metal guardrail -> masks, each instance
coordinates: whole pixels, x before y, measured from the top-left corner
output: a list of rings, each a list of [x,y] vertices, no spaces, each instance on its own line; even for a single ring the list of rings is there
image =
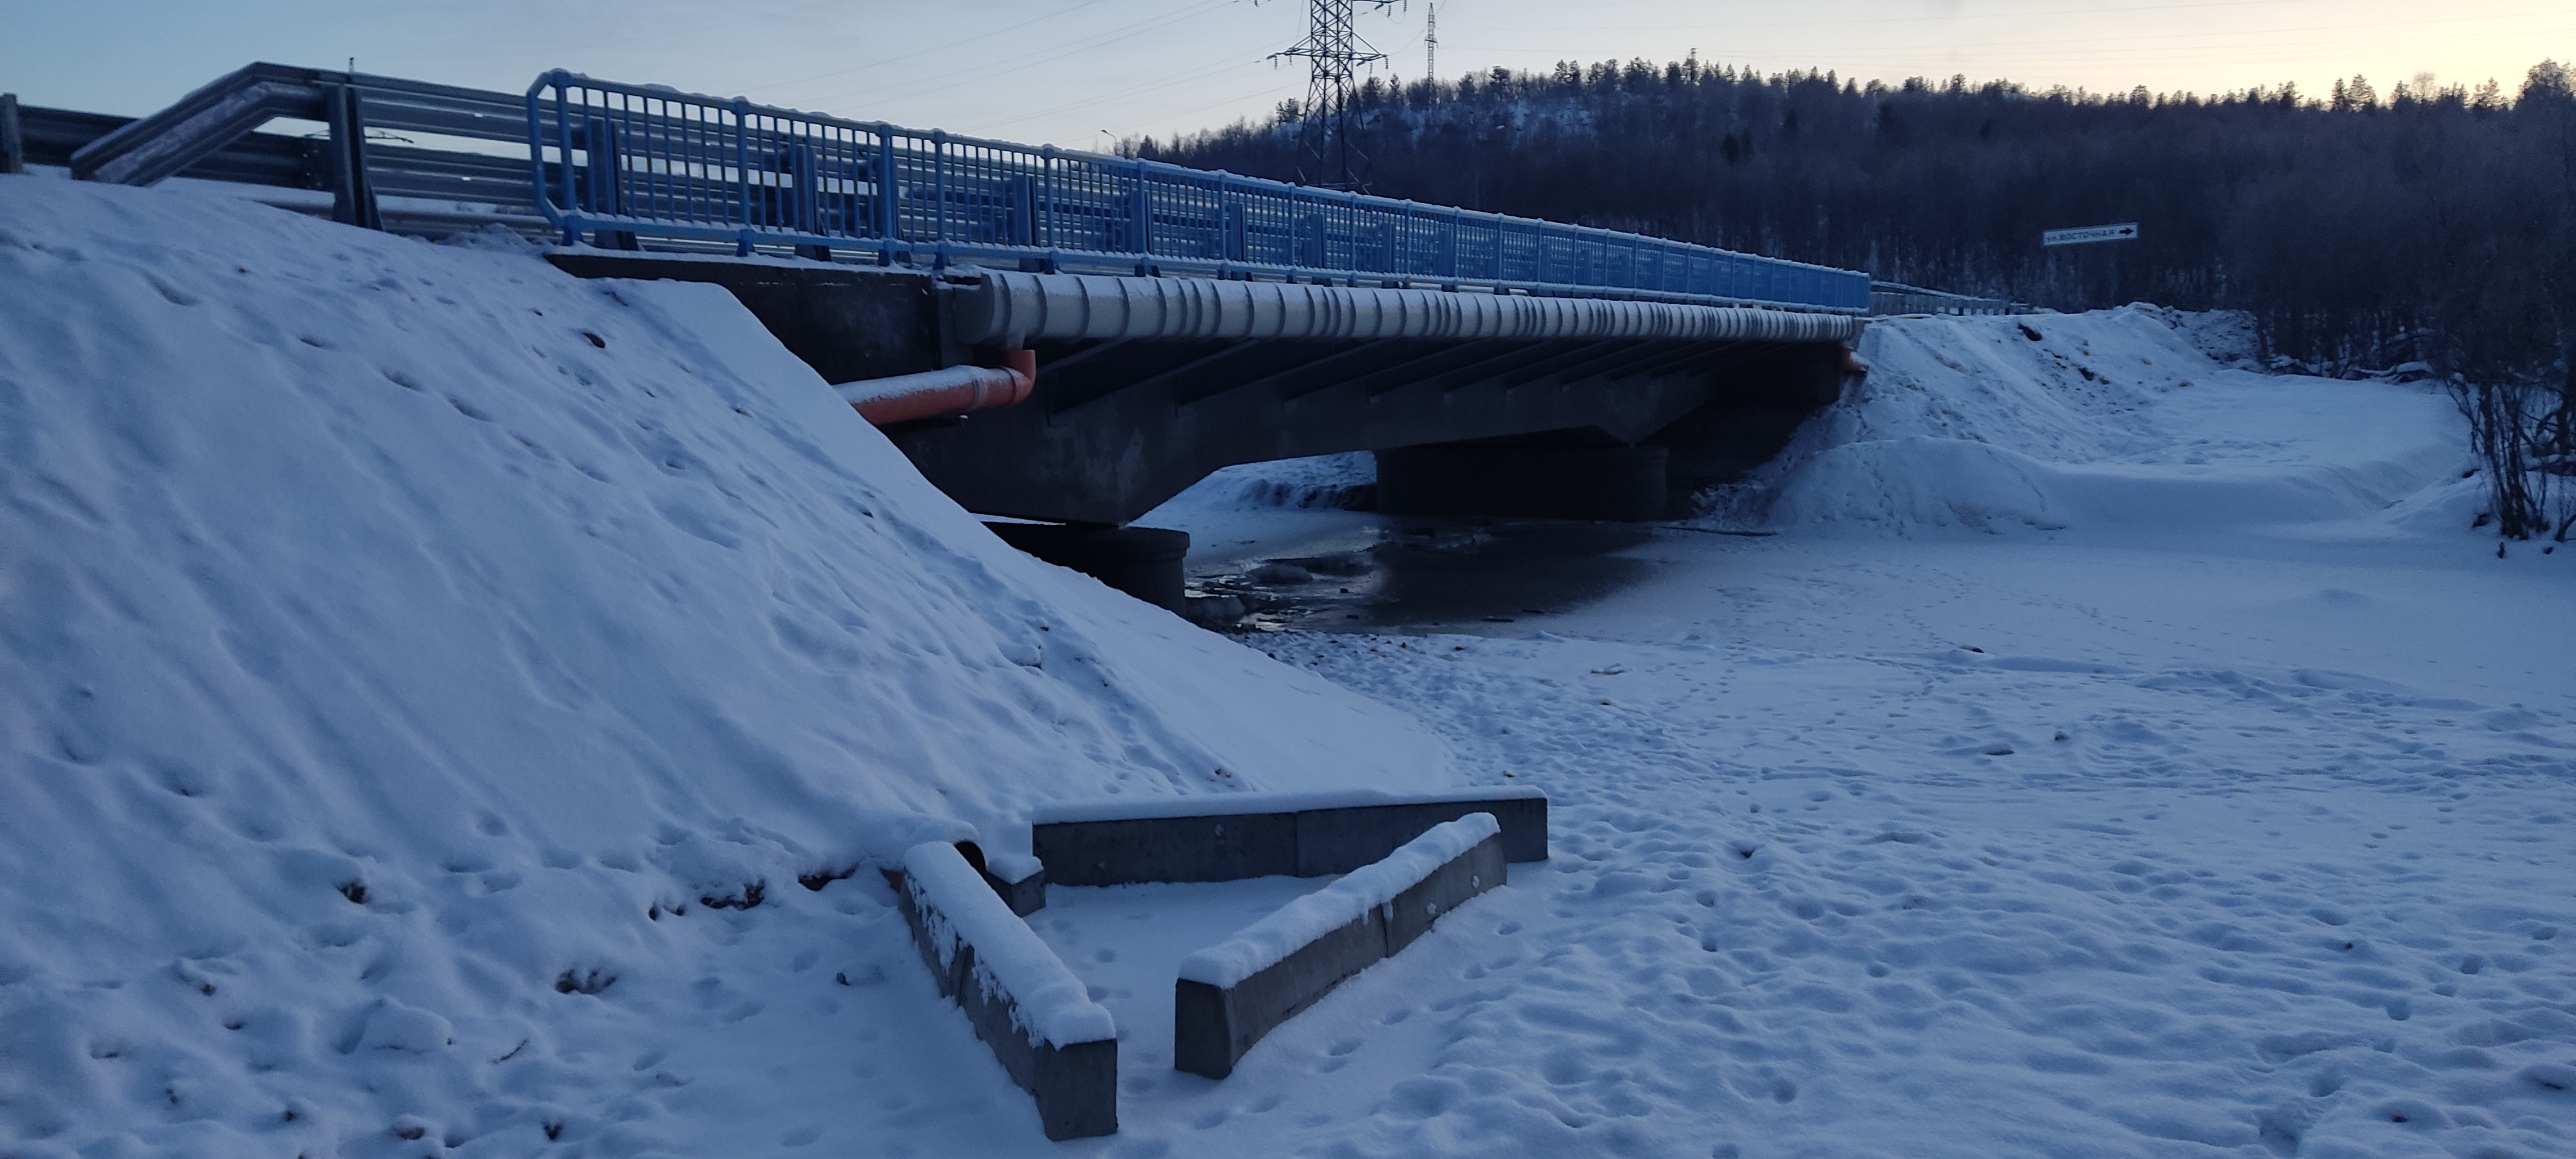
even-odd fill
[[[588,233],[627,247],[640,235],[732,244],[742,254],[758,245],[791,246],[820,257],[835,249],[873,253],[880,262],[1001,264],[1038,272],[1068,270],[1386,285],[1472,286],[1546,294],[1669,300],[1859,313],[1873,304],[1866,274],[1611,231],[1292,185],[1147,161],[928,132],[590,78],[558,70],[539,77],[525,96],[526,133],[537,207],[570,244]]]
[[[518,95],[347,72],[262,63],[249,65],[191,92],[164,110],[140,119],[30,106],[19,109],[26,162],[63,167],[79,178],[145,186],[175,176],[332,193],[337,220],[443,232],[500,221],[531,229],[542,227],[524,161],[525,108]],[[406,134],[483,141],[516,148],[483,152],[407,143]],[[258,131],[278,119],[320,122],[325,130],[317,137]]]
[[[549,72],[522,96],[366,74],[253,63],[142,119],[21,105],[0,126],[26,164],[65,167],[84,178],[150,185],[169,175],[328,193],[337,220],[436,234],[490,225],[626,244],[646,235],[678,248],[842,251],[934,267],[967,261],[1025,270],[1197,275],[1214,278],[1504,290],[1538,295],[1758,305],[1840,313],[1887,312],[1888,295],[1859,273],[1629,234],[1285,184],[1146,161],[924,132]],[[1908,308],[1962,312],[1980,300],[1897,287],[1924,297]],[[307,135],[262,131],[280,118],[323,125]],[[323,203],[289,199],[296,208],[322,213]]]
[[[2014,301],[1957,294],[1890,282],[1872,282],[1870,312],[1874,315],[1934,314],[1969,315],[2024,314],[2035,312],[2028,305]]]

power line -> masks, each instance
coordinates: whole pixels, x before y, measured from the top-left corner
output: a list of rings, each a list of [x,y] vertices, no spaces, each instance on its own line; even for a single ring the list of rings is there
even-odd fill
[[[1025,21],[926,48],[908,48],[901,53],[817,74],[785,80],[773,81],[741,90],[747,93],[764,91],[827,79],[878,68],[903,60],[922,59],[936,53],[1004,35],[1022,35],[1029,26],[1062,17],[1103,2],[1103,0],[1084,0],[1072,6]]]
[[[994,120],[988,120],[964,126],[962,132],[984,132],[1010,125],[1084,109],[1111,102],[1192,83],[1266,59],[1271,54],[1257,53],[1248,57],[1224,58],[1202,68],[1126,88],[1103,92],[1078,100]],[[1203,108],[1219,108],[1230,102],[1221,101],[1204,104]],[[1276,88],[1275,82],[1259,91],[1266,92]]]
[[[894,81],[874,89],[858,88],[803,100],[820,105],[860,98],[876,101],[901,100],[970,85],[981,84],[996,76],[1027,73],[1035,66],[1094,50],[1107,44],[1209,14],[1227,7],[1233,0],[1206,0],[1173,13],[1167,13],[1074,39],[1058,41],[1015,56],[983,59],[968,68],[933,76]]]

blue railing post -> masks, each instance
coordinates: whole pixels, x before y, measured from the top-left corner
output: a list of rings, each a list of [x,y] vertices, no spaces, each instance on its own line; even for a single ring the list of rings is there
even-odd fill
[[[530,86],[526,98],[526,113],[529,127],[531,180],[541,212],[560,228],[565,246],[578,243],[581,222],[574,204],[574,184],[568,115],[570,74],[558,68],[542,75]],[[540,94],[552,91],[554,108],[553,140],[557,152],[559,181],[550,184],[545,167],[546,127],[542,116]]]
[[[587,212],[604,215],[615,215],[619,212],[616,187],[617,149],[610,123],[604,117],[592,115],[585,118],[582,141],[586,155],[585,176],[579,207]]]
[[[877,153],[875,179],[875,205],[876,229],[881,240],[880,265],[890,265],[894,259],[895,249],[900,237],[900,206],[901,186],[896,164],[894,133],[891,127],[881,122],[875,126],[877,137]]]
[[[730,110],[734,116],[733,129],[734,177],[739,193],[736,204],[736,243],[738,255],[747,256],[752,249],[754,192],[749,147],[753,106],[745,99],[737,97],[731,104]]]
[[[1055,184],[1059,161],[1056,149],[1050,144],[1040,150],[1042,187],[1039,194],[1045,207],[1033,219],[1033,245],[1051,247],[1056,243],[1053,215],[1056,199]]]
[[[1150,276],[1154,271],[1151,259],[1151,202],[1147,179],[1146,163],[1140,158],[1132,162],[1130,173],[1128,244],[1131,251],[1139,255],[1137,266],[1138,276]]]
[[[948,212],[949,197],[947,179],[946,134],[941,130],[933,130],[931,134],[933,177],[933,267],[943,269],[947,266]]]
[[[819,211],[820,205],[816,187],[818,170],[813,147],[808,143],[788,146],[790,175],[795,183],[793,198],[796,230],[811,235],[820,233]]]

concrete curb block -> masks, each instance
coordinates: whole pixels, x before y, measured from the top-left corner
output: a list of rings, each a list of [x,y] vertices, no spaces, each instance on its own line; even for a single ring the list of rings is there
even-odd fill
[[[957,841],[956,846],[966,862],[1017,916],[1024,917],[1044,907],[1046,878],[1043,863],[1033,856],[985,851],[974,841]]]
[[[984,880],[1016,915],[1024,918],[1045,906],[1046,875],[1037,858],[988,854],[988,865],[979,870]]]
[[[1382,859],[1432,827],[1476,812],[1491,813],[1501,825],[1501,849],[1507,862],[1543,861],[1548,858],[1547,797],[1534,789],[1486,789],[1405,799],[1284,795],[1208,797],[1184,801],[1069,807],[1042,813],[1032,826],[1032,849],[1053,885],[1088,886],[1156,882],[1212,882],[1276,875],[1308,877],[1345,873]]]
[[[1275,963],[1226,988],[1184,978],[1175,981],[1175,1069],[1218,1079],[1226,1078],[1245,1053],[1268,1033],[1312,1005],[1349,978],[1410,945],[1457,906],[1504,883],[1507,874],[1504,837],[1497,833],[1478,842],[1384,904],[1370,906],[1358,919],[1325,932]]]
[[[1053,1041],[1036,1028],[1044,1023],[988,969],[978,970],[978,948],[969,931],[1003,922],[1027,929],[1002,898],[985,886],[982,871],[972,868],[952,847],[940,846],[973,887],[948,890],[907,861],[909,872],[885,871],[918,948],[944,997],[953,998],[1013,1081],[1033,1095],[1047,1138],[1061,1140],[1113,1134],[1117,1131],[1117,1042],[1113,1036],[1066,1042]],[[1069,979],[1073,977],[1031,932],[1027,940]],[[1003,956],[1029,953],[1024,945],[1001,950]],[[943,963],[942,941],[954,938],[955,945]]]

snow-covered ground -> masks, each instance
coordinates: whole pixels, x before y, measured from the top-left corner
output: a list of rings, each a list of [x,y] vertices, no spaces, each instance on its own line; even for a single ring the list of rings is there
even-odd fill
[[[2576,636],[2565,553],[2493,555],[2448,402],[2419,388],[2260,376],[2213,361],[2160,313],[1899,322],[1873,328],[1869,384],[1710,516],[1768,539],[1665,532],[1629,554],[1655,564],[1615,597],[1481,635],[1256,636],[1286,666],[1000,547],[714,290],[572,282],[514,247],[432,247],[200,197],[0,178],[0,925],[0,1156],[1609,1155],[1862,1157],[2576,1155]],[[1038,805],[1109,795],[1447,785],[1536,784],[1554,795],[1555,851],[1270,1036],[1222,1083],[1169,1071],[1168,986],[1178,960],[1318,883],[1067,890],[1034,923],[1122,1023],[1122,1133],[1058,1146],[932,984],[870,872],[910,839],[972,825],[1000,843]],[[1333,463],[1236,474],[1167,511],[1207,540],[1285,535],[1280,501],[1352,478]]]
[[[1873,328],[1870,381],[1712,519],[1773,538],[1667,534],[1629,554],[1658,562],[1648,581],[1582,610],[1510,626],[1519,637],[1270,635],[1269,650],[1432,721],[1480,776],[1542,786],[1555,797],[1555,855],[1267,1039],[1222,1086],[1164,1077],[1182,1153],[1775,1156],[2576,1155],[2576,627],[2566,553],[2493,555],[2448,400],[2422,388],[2256,375],[2216,364],[2160,314],[2126,309],[2091,316],[1902,321]]]

